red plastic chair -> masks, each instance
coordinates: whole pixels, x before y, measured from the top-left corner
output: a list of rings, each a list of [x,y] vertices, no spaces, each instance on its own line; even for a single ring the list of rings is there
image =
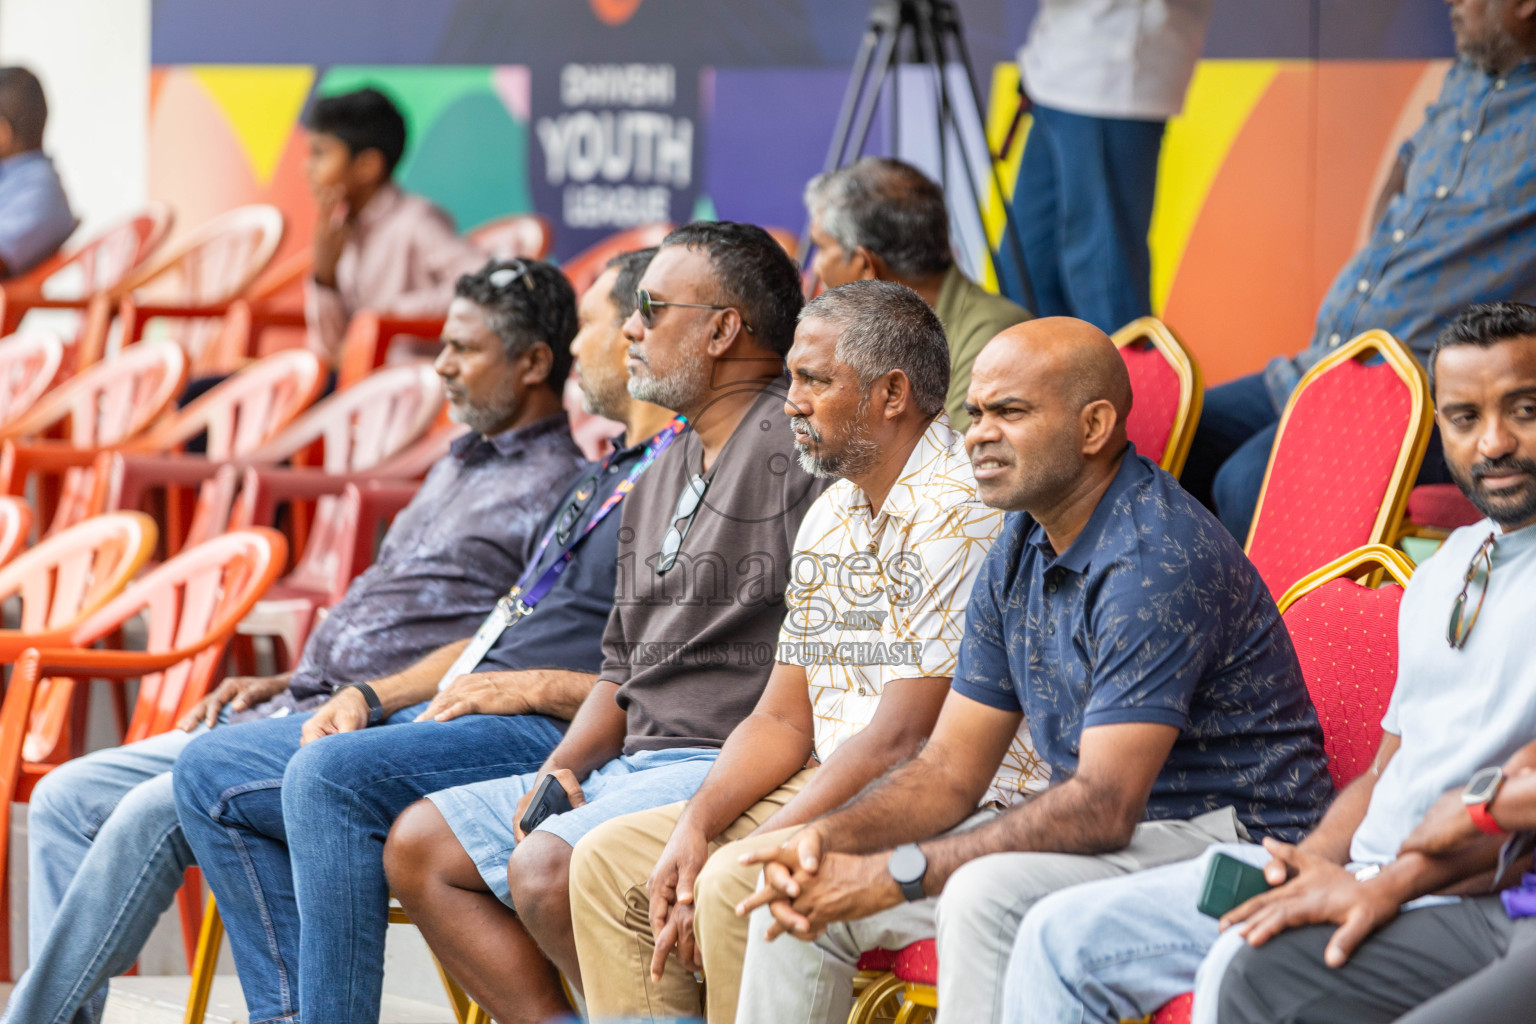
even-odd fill
[[[27,647],[64,642],[79,623],[120,592],[141,568],[152,552],[159,532],[151,518],[141,513],[125,512],[97,517],[41,541],[0,568],[0,601],[15,597],[21,601],[19,624],[17,629],[0,629],[0,662],[10,664]]]
[[[186,381],[187,361],[180,347],[168,342],[148,342],[128,347],[115,358],[76,375],[39,399],[29,411],[0,427],[0,491],[22,496],[33,485],[39,522],[51,532],[80,521],[90,513],[91,477],[89,467],[99,449],[122,443],[146,431],[171,407]]]
[[[105,473],[112,450],[145,455],[176,452],[190,439],[205,434],[208,459],[224,462],[250,453],[285,427],[312,403],[323,385],[324,369],[317,357],[302,350],[286,350],[252,364],[227,379],[184,408],[139,435],[105,445],[85,446],[38,443],[23,445],[7,442],[0,456],[0,475],[14,493],[25,493],[25,475],[59,478],[61,491],[49,530],[54,532],[107,508]]]
[[[61,436],[75,447],[91,448],[120,443],[145,431],[170,409],[186,383],[188,361],[180,347],[168,342],[145,342],[126,348],[112,359],[73,376],[37,400],[27,411],[0,425],[0,438],[13,439]]]
[[[411,447],[429,433],[442,407],[444,394],[440,379],[428,364],[407,364],[381,370],[357,387],[334,394],[306,412],[275,437],[240,457],[235,465],[319,464],[315,472],[347,474],[369,471]],[[138,455],[116,451],[105,458],[100,474],[106,491],[99,504],[100,509],[145,508],[153,493],[163,493],[168,555],[209,535],[204,530],[229,518],[234,489],[200,490],[197,507],[188,510],[186,495],[220,473],[221,461],[207,458]],[[311,520],[308,505],[292,521],[290,549],[304,550],[304,531]],[[330,513],[323,499],[313,514],[317,521]],[[227,503],[220,509],[206,505],[222,493]],[[247,520],[246,525],[272,525],[268,519]]]
[[[1155,318],[1143,317],[1123,327],[1112,336],[1130,373],[1134,402],[1126,423],[1129,436],[1140,454],[1157,462],[1162,468],[1177,477],[1182,471],[1198,424],[1203,402],[1202,376],[1195,360],[1171,329]]]
[[[135,215],[106,229],[79,247],[58,254],[23,275],[0,284],[0,335],[14,334],[27,311],[41,308],[85,310],[94,297],[113,291],[129,273],[142,265],[166,239],[174,220],[173,211],[162,203],[152,202]]]
[[[122,590],[146,563],[155,546],[157,531],[152,519],[136,512],[99,517],[49,538],[17,556],[0,569],[0,600],[16,599],[21,603],[18,629],[0,630],[0,662],[11,664],[26,648],[42,643],[64,643],[74,627]],[[34,738],[28,748],[30,760],[55,760],[78,748],[84,733],[84,704],[79,705],[66,747],[54,750],[56,737],[46,743]],[[126,705],[117,708],[120,728],[126,727]],[[57,698],[69,706],[69,692]]]
[[[344,483],[340,495],[320,494],[313,528],[294,569],[273,587],[237,628],[243,636],[269,636],[279,642],[286,671],[296,667],[310,632],[318,624],[320,613],[342,600],[351,581],[372,563],[384,530],[395,515],[409,503],[419,487],[415,482],[355,481]],[[242,522],[254,514],[246,508],[237,511],[235,520]],[[251,480],[257,470],[248,470],[247,484],[254,492],[262,486]],[[318,488],[333,482],[311,477]],[[288,491],[296,490],[290,481]]]
[[[238,366],[249,350],[250,319],[237,316],[226,322],[232,303],[241,298],[272,261],[284,233],[282,212],[270,205],[252,205],[231,210],[197,228],[167,253],[132,274],[113,291],[122,298],[116,313],[122,330],[117,345],[124,346],[140,339],[149,320],[162,318],[179,322],[170,335],[189,352],[197,373],[224,373]],[[88,366],[106,352],[108,324],[93,322],[93,329],[81,338],[79,365]]]
[[[63,635],[50,635],[46,643],[30,643],[16,661],[0,714],[0,799],[25,800],[38,779],[58,765],[36,761],[31,751],[56,747],[69,713],[69,692],[76,682],[99,678],[117,682],[137,678],[141,683],[124,742],[133,742],[166,731],[208,691],[220,667],[224,648],[239,620],[275,578],[286,558],[286,541],[273,530],[233,531],[164,563]],[[146,651],[95,650],[92,645],[117,633],[126,621],[142,614],[147,626]],[[0,920],[9,921],[8,828],[0,828]],[[9,970],[9,929],[0,929],[0,965]],[[196,920],[190,922],[189,948],[195,944]]]
[[[1396,683],[1398,607],[1413,568],[1399,552],[1379,544],[1350,553],[1299,581],[1279,601],[1323,729],[1330,772],[1340,790],[1370,766],[1379,747],[1381,721]],[[1151,1024],[1189,1024],[1193,993],[1186,993],[1167,1003],[1151,1017]],[[1380,572],[1391,577],[1393,583],[1373,590],[1357,581]]]
[[[1310,571],[1364,545],[1394,541],[1401,525],[1410,488],[1418,472],[1432,425],[1432,408],[1424,372],[1412,355],[1385,331],[1373,330],[1361,335],[1313,367],[1300,381],[1282,416],[1245,550],[1274,595],[1279,596]]]
[[[65,349],[62,339],[50,332],[34,331],[12,335],[0,341],[0,424],[10,423],[28,411],[59,380],[64,363]]]
[[[495,219],[487,222],[467,233],[467,239],[489,256],[499,259],[521,258],[542,260],[546,258],[554,244],[554,228],[548,219],[534,214],[518,214]]]
[[[341,345],[337,368],[337,390],[346,390],[367,379],[383,366],[391,344],[397,338],[433,339],[440,336],[445,318],[403,319],[386,316],[369,310],[360,310],[350,318]]]
[[[611,259],[626,252],[658,245],[673,228],[672,224],[658,223],[637,227],[609,236],[563,263],[562,269],[578,295],[582,295],[601,274]]]
[[[24,548],[30,535],[33,516],[30,504],[23,499],[7,495],[0,497],[0,566],[7,564]]]

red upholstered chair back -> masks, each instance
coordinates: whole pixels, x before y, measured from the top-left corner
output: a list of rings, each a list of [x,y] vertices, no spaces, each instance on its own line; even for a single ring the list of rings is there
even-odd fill
[[[1311,570],[1361,546],[1392,541],[1402,521],[1408,494],[1420,466],[1432,424],[1432,411],[1425,373],[1410,353],[1386,332],[1370,330],[1314,366],[1302,379],[1282,416],[1245,550],[1274,594],[1281,595]]]
[[[1126,424],[1129,438],[1136,446],[1138,453],[1156,462],[1176,477],[1183,469],[1200,415],[1203,396],[1202,378],[1197,363],[1176,336],[1162,321],[1146,316],[1126,325],[1112,336],[1128,368],[1134,401]]]
[[[1412,567],[1399,552],[1381,545],[1373,545],[1347,555],[1305,578],[1280,599],[1282,611],[1323,729],[1330,770],[1336,786],[1342,788],[1369,767],[1376,754],[1381,732],[1380,724],[1395,685],[1398,653],[1397,621],[1400,601]],[[1393,581],[1374,589],[1357,581],[1381,572]]]

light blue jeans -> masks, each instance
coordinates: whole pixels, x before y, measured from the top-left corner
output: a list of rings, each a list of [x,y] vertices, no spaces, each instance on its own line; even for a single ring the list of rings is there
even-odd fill
[[[1006,971],[1003,1024],[1111,1024],[1145,1016],[1182,993],[1196,989],[1196,1024],[1203,1004],[1214,1018],[1215,998],[1202,999],[1197,977],[1218,989],[1225,966],[1242,942],[1223,942],[1218,963],[1205,961],[1219,939],[1217,921],[1195,909],[1209,860],[1218,851],[1259,867],[1271,858],[1260,845],[1227,842],[1209,848],[1197,858],[1061,890],[1042,899],[1025,915]]]
[[[68,762],[41,779],[30,798],[28,817],[29,853],[29,967],[18,982],[0,1021],[22,1024],[96,1024],[102,1017],[109,979],[132,965],[161,914],[170,906],[193,858],[179,828],[169,772],[176,758],[194,735],[175,730],[131,745],[103,750]]]

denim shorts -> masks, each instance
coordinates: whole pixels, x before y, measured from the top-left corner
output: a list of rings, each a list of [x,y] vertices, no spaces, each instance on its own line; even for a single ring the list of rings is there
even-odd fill
[[[586,803],[564,814],[548,816],[535,830],[552,833],[573,847],[590,830],[611,819],[689,799],[698,790],[720,752],[718,748],[679,748],[639,752],[610,760],[581,783]],[[508,863],[516,844],[513,827],[518,802],[538,782],[538,772],[461,786],[429,795],[490,889],[505,905],[512,906],[507,875]]]

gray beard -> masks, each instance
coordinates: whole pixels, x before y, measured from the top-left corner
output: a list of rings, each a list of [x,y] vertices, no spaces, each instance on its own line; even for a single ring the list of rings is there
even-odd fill
[[[510,401],[503,405],[482,407],[450,405],[449,413],[450,419],[465,425],[477,433],[488,436],[499,426],[512,418],[515,408]]]
[[[632,398],[679,412],[696,408],[705,393],[711,369],[708,357],[702,352],[694,352],[672,376],[664,377],[630,375],[627,388]]]
[[[855,438],[850,441],[844,451],[834,455],[816,456],[807,448],[796,442],[796,453],[801,468],[810,475],[821,478],[846,478],[858,475],[872,467],[881,455],[879,446],[866,438]]]

